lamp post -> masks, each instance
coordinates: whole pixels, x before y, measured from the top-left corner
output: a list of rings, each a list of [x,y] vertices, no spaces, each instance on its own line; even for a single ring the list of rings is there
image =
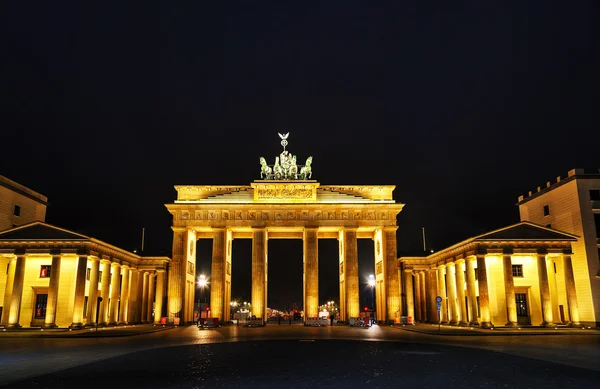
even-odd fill
[[[200,288],[200,317],[202,316],[203,308],[202,309],[203,299],[203,292],[204,288],[207,284],[206,276],[203,274],[199,276],[198,285]]]
[[[368,285],[371,289],[372,295],[371,305],[371,309],[374,315],[375,304],[374,301],[374,288],[376,283],[375,278],[376,277],[372,274],[370,274],[368,278]],[[373,321],[373,316],[372,319]]]

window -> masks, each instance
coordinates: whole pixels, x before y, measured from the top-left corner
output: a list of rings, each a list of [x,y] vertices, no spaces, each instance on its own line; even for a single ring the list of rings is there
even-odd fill
[[[40,278],[46,278],[50,277],[51,271],[51,265],[42,265],[40,269]]]
[[[513,263],[512,267],[512,271],[513,277],[523,277],[523,270],[522,266],[524,266],[520,264],[514,265]]]
[[[21,207],[19,205],[15,205],[14,208],[14,216],[20,216],[21,212]]]
[[[599,238],[600,238],[600,215],[599,213],[595,213],[594,215],[594,219],[596,230],[596,237]]]
[[[34,318],[37,319],[44,319],[46,314],[46,310],[47,304],[48,294],[37,294],[36,296],[35,311]]]
[[[552,225],[550,224],[546,224],[547,229],[548,228],[552,228]]]
[[[590,195],[590,200],[593,201],[599,201],[600,199],[600,189],[593,189],[589,191]]]
[[[544,205],[543,209],[544,215],[544,216],[548,216],[550,214],[549,210],[549,206],[548,205]]]

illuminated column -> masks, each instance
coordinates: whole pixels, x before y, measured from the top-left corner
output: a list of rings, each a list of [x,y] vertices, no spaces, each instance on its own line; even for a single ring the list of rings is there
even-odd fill
[[[343,229],[338,230],[339,256],[339,271],[340,303],[340,320],[344,321],[348,320],[346,313],[346,303],[345,272],[345,265],[344,260],[345,256],[344,251],[344,238]]]
[[[162,309],[164,297],[165,277],[165,270],[159,269],[157,271],[156,294],[155,311],[154,324],[160,324],[160,319],[162,315]]]
[[[493,326],[491,322],[490,310],[489,301],[489,294],[487,280],[487,273],[486,266],[485,255],[481,254],[477,254],[477,265],[479,294],[479,298],[480,310],[481,321],[480,325],[484,328],[489,328]]]
[[[137,320],[139,304],[138,303],[138,293],[139,273],[138,269],[132,268],[130,270],[130,284],[128,308],[127,324],[134,324],[139,321]]]
[[[267,271],[266,267],[267,247],[267,234],[265,228],[253,228],[252,233],[252,296],[251,294],[252,314],[257,318],[261,318],[266,321],[266,287]],[[212,292],[211,294],[211,302],[212,300]]]
[[[9,309],[9,315],[6,328],[16,328],[21,327],[19,323],[22,296],[26,261],[26,256],[21,254],[16,256],[16,260],[10,304]]]
[[[83,326],[83,312],[85,296],[86,275],[87,269],[87,262],[88,258],[87,255],[79,255],[77,262],[75,286],[75,291],[73,309],[73,321],[69,328],[74,329],[81,329]]]
[[[565,281],[569,311],[570,315],[570,321],[569,326],[580,326],[579,317],[578,303],[576,294],[576,290],[573,272],[571,254],[563,254]]]
[[[100,263],[99,258],[91,257],[90,260],[91,264],[88,297],[87,309],[86,316],[86,326],[91,326],[96,324],[96,312],[98,292],[99,266]]]
[[[426,272],[427,282],[426,280],[427,289],[426,287],[427,303],[428,311],[427,315],[430,323],[438,323],[439,321],[437,310],[436,298],[437,294],[437,273],[435,269],[431,269]]]
[[[420,272],[413,272],[414,276],[414,291],[415,313],[415,320],[422,322],[423,320],[423,315],[421,309],[422,304],[421,301],[421,281]]]
[[[211,317],[220,318],[218,319],[223,322],[227,320],[224,317],[225,283],[226,261],[226,228],[213,228],[212,266],[210,284],[210,301]],[[253,297],[254,295],[255,282],[254,277],[254,258],[253,260]],[[253,300],[253,314],[259,317],[259,314],[255,313]]]
[[[381,296],[386,300],[387,319],[388,323],[394,323],[395,317],[396,315],[401,316],[400,285],[400,281],[398,275],[398,271],[396,233],[397,227],[385,227],[383,230],[384,254],[383,262],[384,266],[385,292],[385,296]]]
[[[129,282],[130,268],[125,265],[122,266],[123,272],[122,282],[121,286],[120,307],[119,319],[118,324],[126,324],[127,320],[128,312],[129,288]]]
[[[120,264],[116,263],[111,264],[112,269],[111,286],[112,291],[110,301],[109,325],[116,325],[118,317],[119,309],[120,283],[120,276],[121,268]]]
[[[226,236],[225,275],[225,290],[223,306],[224,310],[223,321],[225,322],[231,320],[230,308],[231,310],[231,290],[232,268],[232,250],[233,234],[230,228],[226,231]],[[195,293],[195,285],[194,283],[192,295],[196,294]]]
[[[148,296],[149,274],[150,273],[145,272],[143,273],[142,286],[142,295],[141,316],[141,322],[143,323],[147,323],[146,319],[147,317]]]
[[[463,264],[466,260],[461,259],[456,261],[455,265],[456,283],[457,283],[456,287],[458,304],[460,314],[459,317],[459,325],[464,326],[468,325],[468,319],[466,306],[465,295],[465,271],[463,268]]]
[[[52,263],[51,265],[47,304],[45,320],[43,327],[46,328],[53,328],[57,326],[55,322],[56,320],[56,313],[58,297],[58,290],[60,278],[61,254],[56,254],[52,256]]]
[[[145,322],[150,323],[152,323],[153,319],[152,314],[155,295],[155,275],[153,274],[149,274],[148,281],[148,290],[147,313],[145,319],[144,317]]]
[[[99,324],[104,326],[108,324],[108,319],[107,321],[110,293],[110,274],[111,264],[110,260],[103,259],[101,260],[102,268],[101,291],[101,296],[103,300],[100,305],[99,318]]]
[[[404,270],[405,277],[405,294],[406,296],[407,316],[412,317],[414,322],[415,316],[415,305],[413,293],[413,278],[411,269]]]
[[[346,313],[347,317],[358,317],[360,313],[359,290],[358,260],[357,243],[357,228],[344,228],[344,247],[345,277],[344,284],[345,282]]]
[[[514,283],[512,269],[512,264],[511,255],[507,253],[503,255],[504,280],[505,288],[505,294],[508,319],[506,326],[511,327],[517,326],[518,324],[517,318],[516,303],[514,288]]]
[[[134,319],[136,323],[143,323],[143,317],[142,315],[143,307],[144,279],[144,271],[138,269],[137,283],[136,288],[136,294],[137,298],[136,303],[136,313]]]
[[[445,272],[446,268],[444,264],[437,267],[437,295],[441,297],[442,299],[439,319],[441,323],[446,324],[448,323],[448,315],[447,296],[446,291]]]
[[[171,322],[175,316],[180,318],[183,321],[183,308],[186,277],[186,261],[185,252],[186,230],[183,228],[173,227],[174,234],[173,238],[172,259],[170,265],[168,284],[168,315]],[[146,317],[143,313],[142,318]]]
[[[450,325],[458,325],[458,315],[459,307],[457,303],[456,292],[456,267],[454,262],[447,264],[446,270],[446,274],[448,294],[448,300],[449,322]]]
[[[419,281],[420,287],[420,301],[421,321],[426,322],[429,318],[427,312],[427,298],[426,287],[427,289],[426,280],[426,272],[422,271],[417,274],[419,274],[420,282]]]
[[[14,282],[15,271],[16,265],[16,258],[10,258],[9,261],[7,276],[7,281],[5,286],[4,307],[2,314],[1,322],[3,325],[7,324],[10,311],[10,306],[12,298],[12,293]]]
[[[305,319],[308,318],[318,317],[319,308],[318,271],[318,241],[317,228],[308,227],[305,228],[303,233],[304,275],[303,279],[304,283],[304,315]]]
[[[542,314],[543,320],[542,325],[550,327],[555,325],[553,322],[552,307],[550,293],[546,260],[546,254],[538,253],[537,257],[538,273],[542,307]]]
[[[465,261],[467,276],[467,287],[469,307],[469,325],[475,326],[479,325],[478,319],[477,306],[477,293],[475,283],[475,272],[474,263],[475,259],[471,257],[467,257]]]

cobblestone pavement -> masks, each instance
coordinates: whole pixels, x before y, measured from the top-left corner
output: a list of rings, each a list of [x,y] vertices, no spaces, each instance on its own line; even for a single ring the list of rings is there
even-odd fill
[[[139,351],[150,350],[160,355],[160,348],[233,342],[252,342],[270,340],[343,340],[374,342],[400,342],[408,348],[417,344],[426,345],[440,345],[493,351],[501,353],[582,368],[600,372],[600,336],[595,332],[591,331],[586,334],[531,336],[471,336],[463,337],[455,336],[435,335],[386,326],[374,326],[370,328],[352,328],[339,326],[329,327],[309,327],[282,325],[252,328],[231,326],[213,329],[199,329],[195,326],[183,327],[135,336],[84,338],[74,336],[67,338],[28,338],[24,337],[8,338],[0,337],[0,384],[57,371]]]

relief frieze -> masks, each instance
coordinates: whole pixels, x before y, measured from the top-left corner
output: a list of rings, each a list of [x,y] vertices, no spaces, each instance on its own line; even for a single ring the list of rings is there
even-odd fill
[[[257,198],[260,199],[309,199],[313,197],[313,189],[293,188],[257,188]]]

